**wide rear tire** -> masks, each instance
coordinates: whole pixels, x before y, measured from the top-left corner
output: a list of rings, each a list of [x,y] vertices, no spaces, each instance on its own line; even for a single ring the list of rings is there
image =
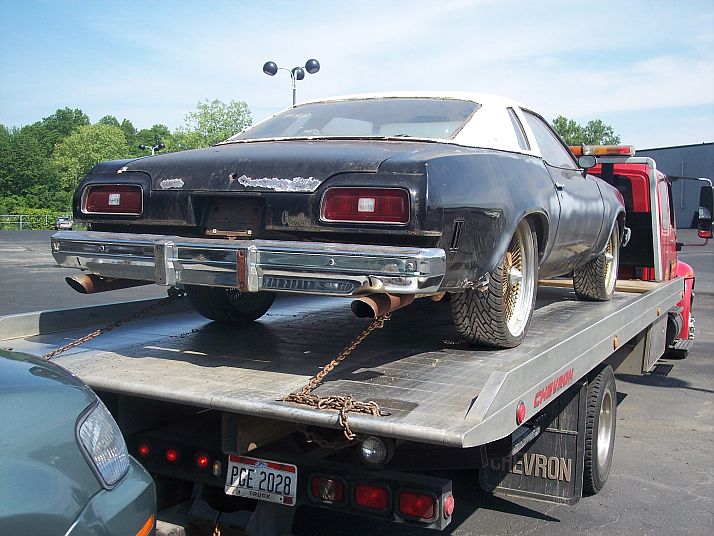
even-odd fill
[[[595,495],[602,489],[609,475],[614,450],[617,402],[615,379],[612,368],[608,365],[595,370],[589,381],[587,390],[585,447],[583,483],[583,495]]]
[[[269,292],[245,293],[238,290],[216,287],[194,286],[186,286],[187,296],[195,310],[208,319],[227,324],[236,325],[245,325],[263,316],[271,306],[275,298],[275,294]]]
[[[536,292],[538,264],[536,235],[528,221],[524,220],[519,223],[506,253],[501,261],[490,275],[488,286],[484,289],[469,289],[451,296],[452,315],[455,326],[462,336],[471,343],[501,348],[510,348],[520,345],[528,328],[534,308]]]
[[[607,301],[611,299],[615,291],[619,261],[620,237],[617,223],[613,228],[604,252],[584,266],[574,270],[573,277],[574,289],[577,297],[582,300],[595,301]]]

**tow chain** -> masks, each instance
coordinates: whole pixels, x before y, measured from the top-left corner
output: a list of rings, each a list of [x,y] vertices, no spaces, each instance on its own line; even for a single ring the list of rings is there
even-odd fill
[[[372,332],[383,327],[385,322],[391,318],[391,312],[374,319],[361,334],[357,337],[319,372],[313,376],[299,392],[290,393],[284,397],[283,401],[310,406],[322,410],[335,410],[339,412],[339,422],[348,441],[353,441],[356,436],[349,427],[347,413],[352,412],[368,414],[375,416],[384,416],[378,405],[375,401],[356,401],[352,396],[339,396],[335,395],[323,397],[312,393],[330,372],[350,355],[363,340]]]
[[[123,318],[113,322],[63,346],[43,355],[42,358],[49,361],[58,355],[64,352],[88,342],[125,324],[138,319],[156,310],[160,307],[164,307],[172,304],[186,292],[177,289],[173,289],[168,292],[168,298],[159,302],[155,302]]]

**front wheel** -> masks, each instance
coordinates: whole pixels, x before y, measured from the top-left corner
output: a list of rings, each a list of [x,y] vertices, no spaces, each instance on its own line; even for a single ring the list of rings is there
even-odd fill
[[[573,277],[574,289],[577,297],[582,300],[595,301],[607,301],[611,299],[614,293],[617,280],[617,275],[619,264],[619,256],[620,242],[619,227],[616,223],[613,228],[604,252],[584,266],[574,270]]]
[[[189,300],[196,311],[208,319],[227,324],[238,325],[245,325],[259,318],[265,314],[273,303],[275,295],[269,292],[245,293],[235,289],[199,286],[187,286],[186,289]]]
[[[523,340],[531,319],[535,301],[537,277],[537,237],[528,220],[522,220],[519,224],[512,238],[506,253],[501,261],[490,275],[488,286],[484,289],[468,289],[452,296],[451,300],[453,321],[457,329],[466,340],[472,343],[501,348],[511,348],[519,345]]]

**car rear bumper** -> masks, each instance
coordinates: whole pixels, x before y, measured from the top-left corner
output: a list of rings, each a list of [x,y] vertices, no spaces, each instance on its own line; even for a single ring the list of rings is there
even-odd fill
[[[86,270],[103,277],[143,280],[167,286],[198,285],[237,288],[247,292],[270,291],[349,296],[382,292],[398,294],[429,294],[438,291],[445,274],[445,253],[443,249],[329,243],[262,240],[235,240],[188,238],[174,236],[73,231],[61,231],[52,236],[52,252],[56,261],[62,266]]]

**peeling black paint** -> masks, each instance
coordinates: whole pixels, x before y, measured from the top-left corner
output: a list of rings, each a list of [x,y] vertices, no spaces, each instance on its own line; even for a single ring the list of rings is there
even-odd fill
[[[221,231],[244,232],[250,229],[253,238],[440,247],[447,252],[447,272],[442,289],[459,289],[493,270],[505,252],[517,224],[526,217],[535,219],[541,255],[540,278],[561,275],[590,260],[603,248],[622,203],[615,190],[594,177],[584,178],[578,171],[549,168],[540,158],[501,151],[470,148],[450,144],[406,141],[342,140],[298,141],[292,140],[223,145],[204,149],[98,164],[81,184],[75,196],[75,220],[91,222],[93,230],[149,232],[205,237],[207,229],[218,226],[210,216],[220,217]],[[349,224],[320,222],[320,205],[325,189],[336,186],[397,187],[408,190],[411,202],[411,219],[403,225]],[[145,213],[141,216],[83,216],[79,210],[80,192],[89,183],[128,183],[143,185]],[[454,221],[462,221],[458,249],[451,248]],[[162,189],[160,183],[176,185],[175,178],[184,181],[181,188]]]

